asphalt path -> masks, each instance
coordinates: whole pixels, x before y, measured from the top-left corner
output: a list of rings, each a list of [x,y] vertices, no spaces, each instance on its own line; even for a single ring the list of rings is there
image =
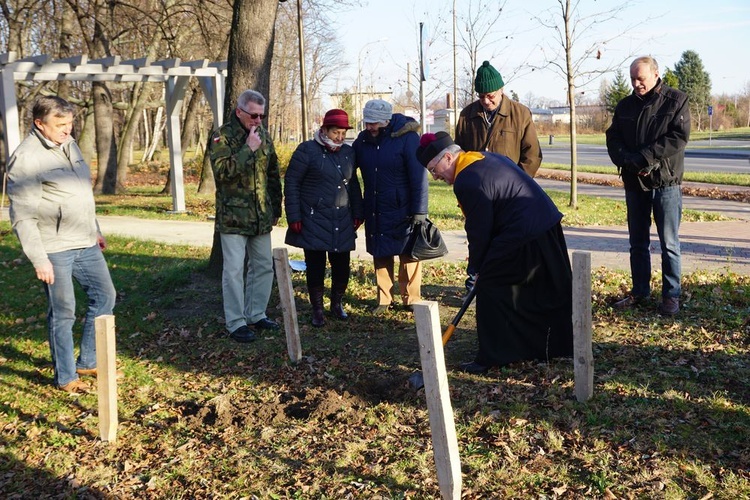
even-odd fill
[[[710,141],[712,146],[708,147],[709,141],[695,141],[686,149],[685,164],[686,171],[695,172],[727,173],[734,174],[750,174],[750,143],[746,141]],[[604,145],[578,144],[577,149],[577,165],[613,166]],[[570,151],[568,142],[559,142],[552,145],[542,144],[543,158],[543,165],[547,163],[570,164]]]

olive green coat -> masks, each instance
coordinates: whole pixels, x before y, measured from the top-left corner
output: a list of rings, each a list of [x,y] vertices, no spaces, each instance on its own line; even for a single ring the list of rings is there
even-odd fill
[[[488,151],[504,155],[508,157],[532,177],[534,177],[542,162],[542,153],[530,110],[525,106],[511,99],[507,96],[503,96],[492,126],[487,123],[484,110],[479,101],[475,101],[461,111],[455,130],[455,142],[465,151]]]
[[[275,219],[281,216],[282,193],[277,154],[266,129],[261,127],[259,133],[262,140],[261,146],[254,152],[244,143],[248,134],[234,113],[230,120],[213,133],[209,151],[216,187],[216,230],[221,233],[254,236],[270,233]]]

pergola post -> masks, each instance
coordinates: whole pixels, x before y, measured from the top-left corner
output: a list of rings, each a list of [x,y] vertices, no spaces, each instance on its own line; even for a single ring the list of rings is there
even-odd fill
[[[173,211],[184,212],[186,208],[184,186],[181,137],[181,111],[188,81],[192,76],[198,79],[212,110],[215,128],[223,124],[224,87],[227,68],[226,62],[210,63],[206,60],[182,62],[178,59],[159,61],[152,61],[148,58],[123,61],[117,56],[89,61],[86,55],[78,56],[52,61],[45,54],[18,59],[14,52],[0,54],[0,106],[5,134],[6,158],[10,156],[21,143],[18,106],[14,81],[53,81],[57,80],[74,81],[149,82],[161,82],[165,84],[165,91],[167,114],[167,138],[170,154],[171,192],[173,199]]]
[[[12,69],[2,69],[0,72],[1,76],[0,89],[0,109],[2,110],[3,128],[5,139],[5,155],[6,161],[19,145],[21,141],[20,134],[20,125],[15,88],[15,84],[14,73]]]
[[[167,125],[167,136],[170,160],[171,184],[171,192],[173,200],[173,212],[180,213],[186,211],[183,171],[182,150],[180,127],[182,105],[184,100],[186,86],[190,77],[185,76],[169,77],[166,83]]]

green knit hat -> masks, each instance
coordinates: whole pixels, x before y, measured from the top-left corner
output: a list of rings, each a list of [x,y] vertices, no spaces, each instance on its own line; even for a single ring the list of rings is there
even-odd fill
[[[504,83],[500,74],[488,61],[484,61],[481,66],[477,70],[477,74],[475,80],[475,89],[477,93],[482,94],[494,92],[504,87]]]

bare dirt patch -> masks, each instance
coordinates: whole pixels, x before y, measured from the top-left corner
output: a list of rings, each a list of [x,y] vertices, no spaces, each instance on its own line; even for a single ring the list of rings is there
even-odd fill
[[[347,392],[339,393],[335,391],[315,388],[309,388],[296,391],[288,391],[278,394],[273,400],[259,402],[245,400],[238,396],[228,394],[218,396],[202,403],[187,401],[178,403],[175,409],[188,428],[193,429],[208,427],[226,428],[234,426],[243,428],[253,424],[276,425],[287,421],[328,420],[351,422],[357,418],[365,404],[360,398]]]

